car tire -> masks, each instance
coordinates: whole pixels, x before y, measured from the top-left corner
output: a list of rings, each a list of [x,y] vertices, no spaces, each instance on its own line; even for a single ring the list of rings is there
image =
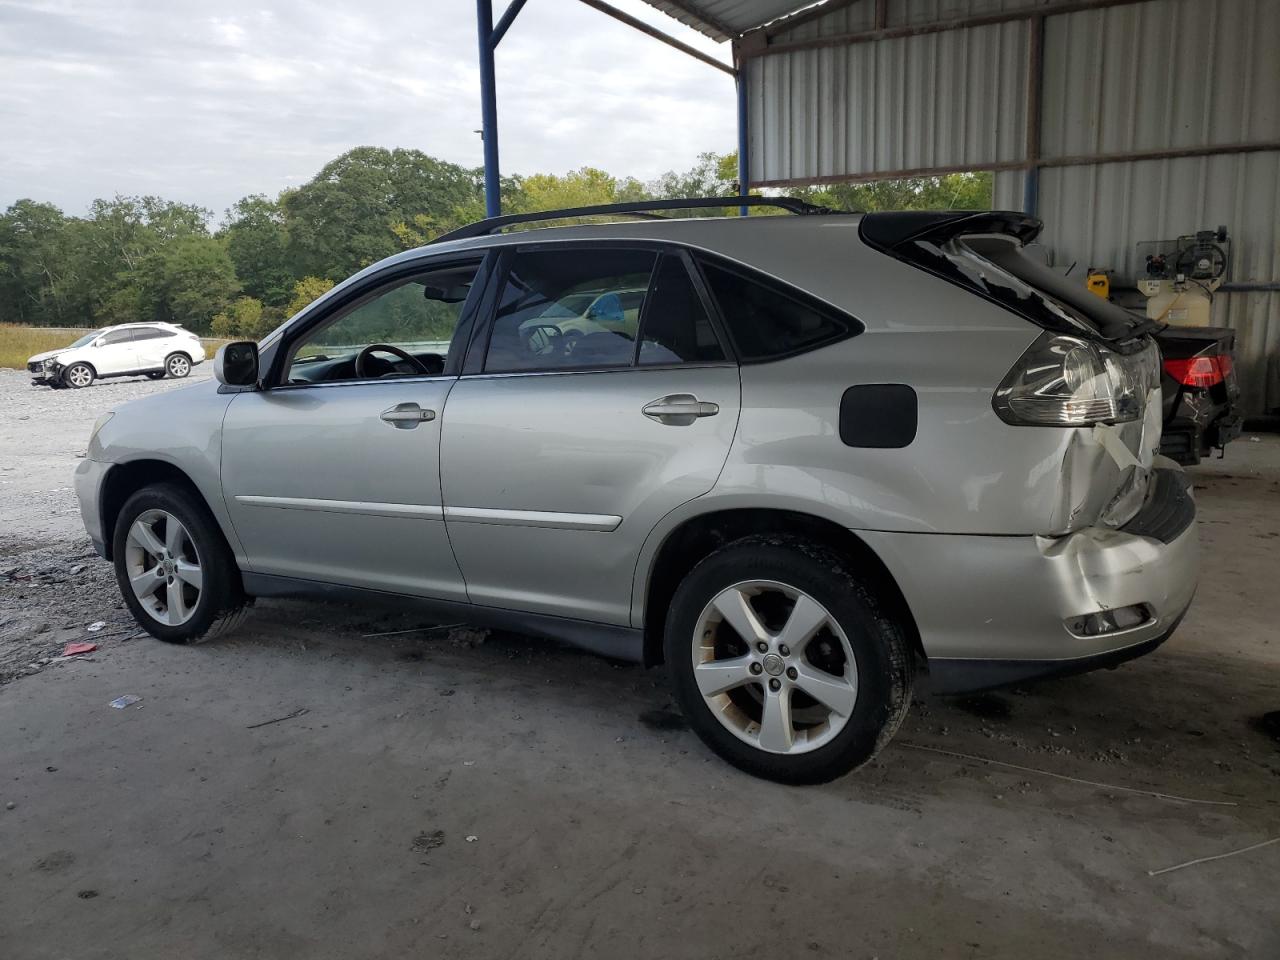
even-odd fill
[[[760,777],[792,785],[828,782],[870,761],[896,732],[909,707],[913,673],[911,649],[902,626],[888,615],[864,580],[854,575],[847,559],[832,550],[780,535],[740,539],[713,552],[693,569],[676,590],[665,627],[664,652],[676,700],[694,731],[712,750],[738,768]],[[843,712],[809,695],[810,689]],[[755,640],[744,641],[743,634],[754,631]],[[782,642],[791,637],[797,650]],[[806,635],[807,624],[820,624]]]
[[[165,374],[175,379],[181,379],[188,376],[192,366],[190,357],[186,353],[175,352],[167,357],[165,361]]]
[[[157,381],[164,379],[168,376],[167,370],[162,370],[160,371],[151,371],[146,373],[145,375],[148,379]]]
[[[96,373],[88,363],[78,362],[70,365],[61,373],[61,382],[66,386],[76,389],[90,386],[96,377]]]
[[[145,487],[128,498],[118,515],[113,534],[113,559],[116,575],[125,603],[140,626],[157,639],[176,644],[194,643],[224,633],[238,625],[247,606],[236,561],[213,516],[197,495],[182,486],[166,483]]]

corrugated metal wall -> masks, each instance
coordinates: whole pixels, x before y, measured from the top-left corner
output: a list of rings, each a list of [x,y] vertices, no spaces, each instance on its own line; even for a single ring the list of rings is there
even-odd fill
[[[752,182],[821,178],[856,171],[863,173],[1020,160],[1025,154],[1025,99],[1028,29],[1026,20],[966,30],[846,46],[818,48],[756,59],[749,64],[750,120]]]
[[[808,181],[891,171],[1003,163],[1024,159],[1029,24],[1024,20],[950,32],[769,55],[748,61],[753,180]],[[1280,0],[1150,0],[1144,3],[1049,16],[1045,21],[1041,156],[1046,159],[1280,140]],[[1132,274],[1136,244],[1227,224],[1234,243],[1231,281],[1280,281],[1280,152],[1268,152],[1043,168],[1040,177],[1040,214],[1047,223],[1043,239],[1056,263],[1107,266]],[[1237,329],[1240,375],[1249,413],[1280,408],[1280,293],[1222,293],[1215,301],[1215,321]],[[1042,5],[1034,0],[888,0],[889,26],[1028,9]],[[777,43],[870,29],[873,0],[863,0],[776,37]],[[1021,209],[1023,173],[996,174],[995,206]]]

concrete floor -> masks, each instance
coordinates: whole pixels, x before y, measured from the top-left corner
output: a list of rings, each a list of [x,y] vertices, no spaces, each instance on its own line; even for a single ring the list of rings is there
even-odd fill
[[[671,711],[663,673],[618,665],[551,645],[498,636],[471,648],[435,635],[361,636],[418,625],[404,615],[296,602],[261,603],[236,637],[186,650],[128,636],[105,577],[79,595],[76,609],[109,622],[94,660],[51,664],[0,688],[0,958],[593,957],[1280,957],[1280,844],[1151,878],[1147,872],[1280,836],[1280,746],[1250,721],[1280,706],[1280,563],[1280,437],[1233,444],[1226,459],[1197,468],[1206,569],[1197,602],[1178,634],[1156,654],[1118,669],[966,701],[923,698],[876,764],[828,786],[798,789],[752,780],[712,757]],[[85,635],[80,621],[48,633],[50,646]],[[1215,803],[1177,802],[1119,788],[1166,793]],[[143,697],[124,711],[107,707],[121,693]],[[25,548],[16,541],[0,553],[20,565]],[[1029,770],[989,765],[953,754],[997,759]],[[0,581],[0,601],[19,596]]]

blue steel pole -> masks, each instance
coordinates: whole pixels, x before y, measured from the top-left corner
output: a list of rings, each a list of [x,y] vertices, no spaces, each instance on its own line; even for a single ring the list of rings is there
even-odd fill
[[[500,216],[499,160],[493,33],[492,0],[477,0],[477,27],[478,31],[484,167],[484,184],[486,217]]]
[[[748,107],[746,63],[740,59],[735,77],[737,90],[738,154],[738,174],[739,196],[749,196],[749,169]],[[744,205],[739,208],[739,214],[744,217],[748,215],[748,208]]]

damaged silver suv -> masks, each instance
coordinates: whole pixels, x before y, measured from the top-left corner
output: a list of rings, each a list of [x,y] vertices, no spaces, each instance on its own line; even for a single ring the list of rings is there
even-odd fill
[[[253,597],[393,598],[418,604],[429,615],[566,640],[607,656],[665,666],[678,704],[707,746],[746,771],[785,782],[824,782],[868,761],[896,730],[919,677],[935,692],[969,690],[1114,664],[1151,651],[1170,635],[1190,604],[1198,576],[1194,505],[1182,472],[1160,456],[1159,362],[1149,325],[1052,273],[1023,252],[1041,224],[1017,212],[835,214],[794,201],[754,198],[750,204],[785,208],[786,216],[667,219],[659,211],[727,205],[725,200],[659,202],[488,220],[372,266],[338,286],[261,341],[224,346],[212,381],[133,402],[99,421],[76,478],[85,524],[99,552],[114,563],[125,601],[143,628],[164,641],[190,643],[228,625]],[[616,221],[511,232],[516,222],[608,212]]]

